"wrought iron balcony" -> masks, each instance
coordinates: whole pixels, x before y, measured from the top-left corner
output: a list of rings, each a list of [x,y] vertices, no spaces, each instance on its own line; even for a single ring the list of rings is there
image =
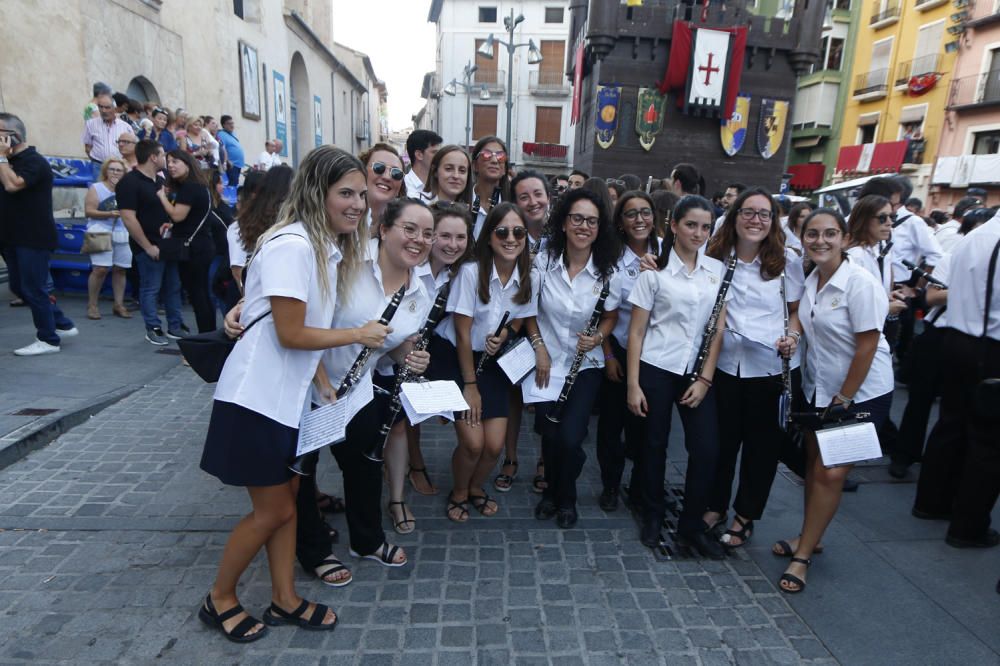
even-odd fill
[[[900,63],[896,68],[895,86],[906,86],[913,77],[937,72],[940,58],[939,54],[931,54]]]
[[[539,70],[529,72],[529,89],[533,94],[548,95],[568,95],[570,91],[569,83],[565,75],[560,71],[547,71],[539,69]]]
[[[546,164],[563,165],[568,164],[568,145],[546,143],[526,142],[522,142],[522,151],[525,162],[530,162]]]
[[[901,7],[898,1],[891,1],[886,4],[884,8],[878,7],[876,12],[871,15],[870,22],[870,26],[874,28],[880,28],[891,24],[899,20],[901,13]]]
[[[854,97],[867,100],[883,97],[888,93],[888,84],[889,70],[884,68],[860,74],[855,77],[855,82],[853,92]]]
[[[954,79],[951,86],[949,97],[948,108],[954,110],[963,110],[1000,105],[1000,70],[994,70],[985,73]]]
[[[473,84],[477,86],[485,84],[490,91],[504,91],[507,79],[506,72],[502,70],[477,69],[473,76]]]

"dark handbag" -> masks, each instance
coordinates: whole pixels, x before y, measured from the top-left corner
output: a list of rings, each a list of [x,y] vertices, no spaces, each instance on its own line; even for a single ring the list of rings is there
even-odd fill
[[[159,250],[159,257],[161,261],[185,262],[191,260],[191,245],[196,236],[202,228],[212,212],[211,207],[211,196],[207,189],[206,191],[208,198],[208,208],[202,220],[191,235],[187,239],[182,239],[173,237],[161,238],[158,244]]]
[[[213,383],[218,381],[226,361],[239,339],[230,339],[222,328],[214,331],[190,336],[177,341],[183,357],[198,376],[208,383]],[[269,310],[249,324],[244,330],[241,338],[258,322],[272,312]]]

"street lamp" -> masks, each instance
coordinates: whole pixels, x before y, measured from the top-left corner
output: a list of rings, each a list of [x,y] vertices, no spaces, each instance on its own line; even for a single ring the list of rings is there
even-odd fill
[[[477,50],[478,55],[492,59],[494,55],[494,45],[499,44],[507,48],[508,56],[508,77],[506,95],[506,133],[505,138],[508,150],[512,150],[511,143],[513,96],[512,84],[513,78],[513,60],[515,49],[522,47],[528,47],[528,55],[527,62],[531,65],[538,64],[543,61],[543,56],[531,38],[527,43],[514,43],[514,32],[517,26],[525,20],[523,15],[519,15],[515,18],[513,8],[509,17],[504,17],[503,23],[508,36],[508,41],[496,39],[492,33],[488,37]]]
[[[474,65],[470,62],[463,68],[462,83],[455,78],[443,88],[442,92],[449,96],[455,96],[460,88],[466,93],[467,100],[466,119],[466,137],[465,144],[467,149],[470,145],[471,137],[471,108],[472,92],[478,88],[471,83],[472,78],[478,67]],[[486,100],[490,99],[490,95],[486,85],[483,84],[478,87],[480,100]]]

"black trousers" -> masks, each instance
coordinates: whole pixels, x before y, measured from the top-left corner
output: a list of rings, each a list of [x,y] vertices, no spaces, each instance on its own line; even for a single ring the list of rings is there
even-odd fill
[[[346,440],[330,447],[342,472],[347,524],[350,538],[350,548],[359,554],[368,554],[377,550],[385,541],[385,534],[382,528],[381,497],[382,487],[382,465],[365,458],[362,452],[379,433],[381,406],[379,402],[379,395],[358,413],[346,427]],[[315,475],[302,477],[297,500],[298,513],[296,554],[300,564],[310,572],[332,553],[332,545],[315,500],[316,486]]]
[[[714,487],[709,504],[711,510],[724,513],[728,510],[738,455],[740,458],[739,486],[733,508],[742,517],[756,521],[762,516],[776,472],[784,434],[779,424],[778,413],[782,385],[780,376],[743,378],[717,370],[713,379],[718,409],[719,456]]]
[[[929,438],[921,466],[914,506],[919,510],[931,513],[951,513],[952,517],[948,532],[950,536],[969,539],[981,538],[990,526],[990,514],[1000,494],[1000,420],[997,416],[1000,404],[988,406],[983,412],[976,408],[977,385],[983,377],[1000,377],[1000,341],[985,340],[950,329],[946,332],[942,352],[942,362],[948,370],[944,375],[940,418]]]
[[[666,466],[666,455],[672,416],[672,408],[676,404],[683,424],[688,461],[685,479],[685,498],[677,532],[689,535],[705,529],[703,514],[708,509],[718,461],[719,443],[714,388],[710,388],[701,404],[694,409],[677,404],[690,385],[690,378],[662,370],[646,363],[640,363],[639,384],[645,396],[648,408],[645,435],[640,454],[641,492],[639,498],[644,519],[662,521],[666,511],[664,489]]]
[[[178,262],[178,272],[182,287],[187,294],[195,314],[198,333],[209,332],[216,329],[216,323],[215,308],[211,300],[209,278],[209,271],[213,257],[200,255],[193,257],[190,261]]]
[[[945,330],[926,323],[922,334],[914,338],[904,362],[909,366],[908,399],[901,422],[895,448],[892,452],[892,460],[909,465],[921,461],[926,437],[930,410],[936,397],[940,395],[941,384],[944,378],[943,349]]]
[[[620,382],[612,382],[604,375],[600,391],[596,449],[604,489],[618,489],[621,484],[626,457],[635,461],[642,434],[642,422],[627,408],[627,385],[625,379]],[[614,355],[624,371],[627,361],[627,352],[613,336],[609,341]],[[633,465],[632,478],[629,483],[630,489],[635,487],[635,465]],[[622,440],[623,430],[625,435],[624,446]]]
[[[575,508],[577,500],[576,482],[580,475],[587,457],[582,444],[587,437],[590,414],[599,392],[604,370],[597,368],[589,368],[579,372],[563,408],[560,423],[555,424],[546,419],[556,402],[537,403],[535,411],[535,430],[541,434],[547,487],[542,496],[552,501],[560,508]]]

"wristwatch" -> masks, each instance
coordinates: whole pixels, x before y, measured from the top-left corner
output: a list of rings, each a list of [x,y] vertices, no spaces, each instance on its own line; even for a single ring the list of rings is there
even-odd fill
[[[0,156],[0,164],[9,164],[9,161],[7,157],[5,156]]]

